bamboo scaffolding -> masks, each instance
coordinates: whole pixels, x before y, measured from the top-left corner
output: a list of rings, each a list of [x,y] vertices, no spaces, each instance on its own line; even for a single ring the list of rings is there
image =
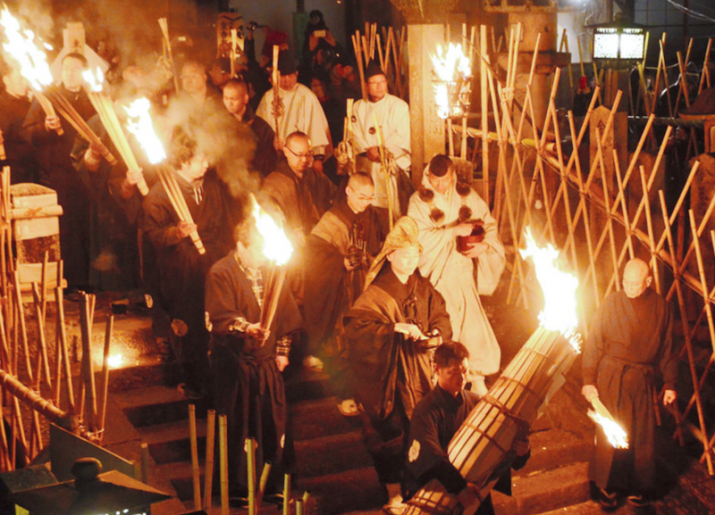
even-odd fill
[[[92,329],[94,309],[94,295],[89,295],[83,293],[80,298],[80,320],[82,340],[82,385],[84,390],[84,394],[81,398],[82,406],[87,408],[88,412],[85,418],[87,425],[93,433],[98,430],[97,421],[97,414],[96,389],[94,373],[94,365],[92,359]],[[80,414],[84,414],[84,410],[80,410]]]

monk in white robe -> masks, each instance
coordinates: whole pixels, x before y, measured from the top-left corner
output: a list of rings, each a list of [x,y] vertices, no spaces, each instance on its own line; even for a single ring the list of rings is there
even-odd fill
[[[278,65],[280,73],[280,99],[284,107],[281,114],[278,118],[278,127],[274,113],[274,89],[268,90],[262,98],[257,110],[256,114],[267,122],[276,134],[276,150],[280,151],[289,135],[295,132],[305,133],[311,139],[314,158],[313,168],[322,173],[323,160],[332,154],[332,144],[327,119],[319,101],[315,94],[307,87],[297,82],[298,74],[294,60],[289,52],[281,52]]]
[[[470,350],[470,370],[472,374],[473,390],[482,395],[487,392],[483,377],[499,371],[501,353],[497,340],[480,300],[480,295],[491,295],[497,286],[505,265],[505,250],[498,236],[497,223],[491,215],[488,206],[468,184],[458,182],[453,163],[447,156],[439,155],[433,158],[425,172],[420,190],[411,197],[408,213],[418,224],[420,242],[424,248],[419,265],[422,275],[428,278],[445,299],[452,326],[453,340],[464,344]],[[473,232],[476,220],[481,220],[484,231],[483,242],[471,244],[469,252],[459,252],[457,246],[457,236],[469,236]]]
[[[355,150],[357,155],[356,168],[371,175],[375,184],[375,199],[372,204],[382,208],[388,208],[388,184],[379,153],[379,144],[375,116],[380,128],[385,150],[392,155],[396,168],[390,176],[389,186],[392,190],[393,206],[393,219],[397,219],[402,214],[399,201],[401,188],[409,181],[408,171],[411,165],[410,121],[409,108],[405,101],[387,92],[387,78],[377,63],[371,62],[366,72],[368,100],[358,100],[353,107],[354,120],[353,125]],[[403,211],[413,187],[404,200]]]

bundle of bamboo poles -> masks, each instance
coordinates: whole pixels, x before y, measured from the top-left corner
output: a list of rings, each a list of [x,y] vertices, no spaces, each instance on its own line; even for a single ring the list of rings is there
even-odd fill
[[[212,504],[214,462],[216,414],[215,410],[208,410],[207,417],[207,430],[206,441],[204,490],[203,501],[201,493],[200,472],[198,449],[198,436],[196,420],[196,409],[194,404],[189,404],[189,421],[194,507],[197,511],[203,508],[207,512],[211,512]],[[221,515],[228,515],[229,511],[228,457],[227,415],[223,414],[218,416],[219,428],[219,446],[220,496],[221,500],[220,509]]]
[[[111,97],[106,93],[100,90],[91,90],[87,92],[91,102],[98,114],[102,123],[119,154],[129,170],[134,172],[141,169],[132,150],[117,116]],[[148,195],[149,189],[147,184],[143,177],[137,185],[137,189],[144,196]],[[101,80],[97,79],[99,88],[101,88]]]
[[[194,221],[185,199],[173,173],[163,166],[158,166],[158,173],[160,180],[177,215],[182,222],[186,222],[193,225]],[[207,253],[196,228],[190,233],[190,237],[200,255]]]
[[[180,90],[179,82],[174,60],[171,42],[169,34],[168,23],[166,18],[159,18],[158,22],[160,26],[162,34],[163,49],[171,68],[175,90],[178,94]]]
[[[396,30],[392,27],[382,27],[381,34],[378,32],[376,23],[371,24],[366,21],[364,35],[358,29],[351,37],[361,83],[363,100],[367,98],[367,91],[365,81],[365,72],[371,60],[376,59],[376,55],[382,69],[387,77],[390,91],[402,98],[406,97],[408,90],[404,73],[404,53],[407,29]]]
[[[45,91],[47,97],[66,120],[73,126],[80,136],[100,150],[101,154],[109,163],[113,165],[117,163],[116,159],[106,147],[101,140],[87,124],[85,120],[79,115],[72,105],[64,96],[56,85],[50,85]]]
[[[526,436],[530,427],[553,395],[565,381],[564,376],[578,354],[560,332],[539,327],[531,336],[497,381],[470,414],[450,442],[448,449],[449,459],[467,481],[475,483],[484,497],[498,480],[500,474],[508,468],[515,456],[511,450],[515,441]],[[405,515],[427,514],[436,515],[452,515],[458,507],[457,497],[448,493],[438,480],[432,480],[411,499]],[[472,505],[469,510],[476,510],[479,505]]]

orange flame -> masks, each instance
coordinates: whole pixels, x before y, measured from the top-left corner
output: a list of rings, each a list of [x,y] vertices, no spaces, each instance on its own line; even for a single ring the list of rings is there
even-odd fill
[[[7,41],[3,46],[4,50],[20,64],[20,73],[27,79],[34,90],[39,91],[44,87],[52,84],[53,78],[44,52],[39,49],[35,42],[35,34],[29,29],[22,30],[19,22],[5,6],[0,16],[0,24],[4,30]]]
[[[438,109],[438,117],[445,119],[449,117],[452,109],[450,100],[449,87],[450,84],[455,84],[460,80],[465,80],[471,77],[471,64],[470,60],[464,53],[461,45],[456,45],[449,43],[446,53],[441,45],[437,45],[437,53],[430,56],[433,64],[435,73],[440,81],[434,85],[435,91],[435,99]]]
[[[167,158],[164,148],[154,128],[149,110],[151,105],[148,99],[144,98],[140,98],[131,103],[128,107],[125,107],[128,117],[127,122],[127,129],[134,135],[146,153],[150,164],[157,164]]]
[[[293,252],[293,246],[282,229],[278,226],[270,215],[263,210],[256,200],[252,193],[250,196],[254,206],[253,213],[257,229],[263,238],[264,242],[263,255],[270,261],[279,266],[284,265],[290,260]]]
[[[101,92],[103,89],[104,75],[99,67],[97,67],[95,72],[93,73],[91,69],[85,70],[83,73],[83,78],[88,86],[91,92]]]
[[[612,417],[603,415],[595,411],[589,410],[588,415],[594,422],[601,426],[605,435],[609,442],[614,448],[621,449],[627,449],[629,446],[628,437],[626,432]]]
[[[543,249],[537,245],[531,234],[530,228],[526,228],[526,238],[527,248],[520,251],[523,258],[531,257],[533,261],[537,278],[542,288],[545,304],[539,316],[540,323],[545,329],[561,332],[569,341],[576,351],[580,353],[580,346],[581,336],[575,332],[578,325],[578,320],[576,312],[576,291],[579,285],[578,280],[574,275],[559,270],[557,263],[559,251],[549,243]]]

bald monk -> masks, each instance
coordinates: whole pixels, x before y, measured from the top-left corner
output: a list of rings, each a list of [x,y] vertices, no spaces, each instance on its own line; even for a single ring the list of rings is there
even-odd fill
[[[654,397],[656,391],[655,372],[660,371],[665,385],[664,406],[676,401],[677,352],[673,351],[671,310],[666,301],[649,287],[651,283],[649,267],[642,259],[632,259],[626,265],[623,276],[623,290],[613,293],[604,300],[594,318],[584,351],[582,369],[584,385],[581,393],[589,400],[598,397],[627,432],[630,446],[628,450],[616,450],[610,445],[601,429],[597,428],[595,449],[589,467],[589,479],[599,487],[599,501],[604,509],[615,509],[618,504],[618,494],[625,493],[629,504],[638,507],[646,506],[654,493],[655,482],[654,435],[655,430]]]

